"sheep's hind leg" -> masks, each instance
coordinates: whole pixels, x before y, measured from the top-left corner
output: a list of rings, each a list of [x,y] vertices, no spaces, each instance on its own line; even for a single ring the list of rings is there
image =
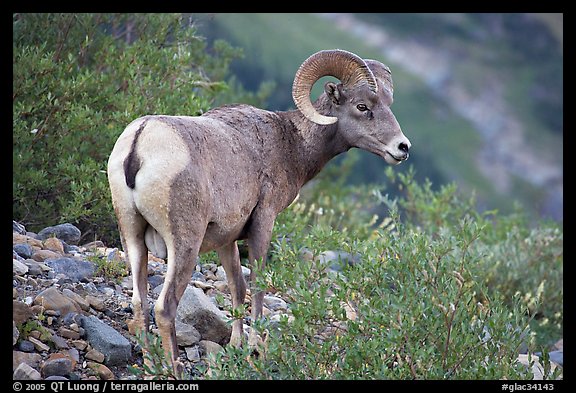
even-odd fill
[[[246,293],[246,285],[242,273],[237,243],[234,242],[217,250],[218,255],[226,273],[232,299],[232,306],[236,311],[243,305]],[[230,344],[236,347],[240,347],[242,343],[243,329],[242,319],[237,319],[233,321],[232,328],[232,332],[230,340]]]
[[[184,292],[188,284],[193,271],[195,267],[198,254],[200,248],[200,244],[189,245],[187,244],[169,245],[167,241],[168,255],[168,268],[163,287],[155,306],[155,313],[156,323],[162,339],[162,345],[167,359],[171,360],[174,373],[177,378],[181,378],[183,371],[183,365],[177,360],[179,352],[176,338],[175,321],[178,303]]]
[[[147,353],[149,344],[147,335],[149,324],[149,308],[147,298],[147,263],[148,265],[147,250],[143,238],[144,234],[144,230],[147,224],[141,216],[137,215],[129,218],[119,219],[119,224],[122,244],[128,260],[133,278],[133,294],[132,298],[133,316],[133,320],[129,325],[129,329],[131,333],[137,336],[143,334],[143,346],[142,350],[144,355]],[[129,231],[124,222],[130,222],[131,224]],[[146,364],[150,363],[145,355],[144,360]]]

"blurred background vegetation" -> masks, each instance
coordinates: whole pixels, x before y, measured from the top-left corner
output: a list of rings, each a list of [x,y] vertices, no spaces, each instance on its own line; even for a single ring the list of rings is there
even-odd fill
[[[463,191],[476,193],[479,209],[498,209],[503,212],[511,212],[517,202],[534,217],[550,217],[561,221],[563,210],[563,89],[562,14],[425,14],[367,13],[363,14],[212,14],[196,15],[199,30],[209,41],[222,38],[243,49],[244,59],[232,63],[231,70],[246,89],[255,90],[272,81],[276,86],[266,101],[266,107],[277,111],[294,108],[290,94],[294,71],[307,56],[318,50],[329,48],[347,49],[365,58],[377,59],[391,66],[395,87],[395,101],[392,109],[413,145],[410,163],[415,166],[417,180],[429,178],[436,186],[454,180]],[[385,163],[368,152],[351,152],[358,157],[349,181],[353,183],[379,183],[383,181]],[[337,166],[345,156],[334,161]]]
[[[275,229],[277,238],[292,237],[294,247],[305,245],[320,252],[345,246],[372,261],[378,253],[392,255],[393,275],[410,278],[430,246],[446,241],[457,257],[459,245],[467,241],[458,228],[469,222],[482,233],[465,254],[470,257],[470,277],[486,292],[481,299],[471,292],[470,299],[496,306],[498,319],[514,318],[520,330],[508,337],[508,366],[520,346],[525,345],[523,316],[530,317],[532,345],[551,345],[563,333],[563,89],[562,14],[13,14],[13,218],[34,233],[48,226],[71,221],[82,230],[84,242],[99,239],[109,246],[120,246],[106,175],[107,159],[117,138],[130,121],[145,114],[198,115],[219,104],[242,102],[273,110],[292,109],[291,86],[296,69],[312,52],[339,47],[390,65],[395,85],[394,113],[413,146],[409,162],[389,170],[380,158],[355,149],[335,159],[304,189],[297,208],[286,210]],[[298,278],[282,267],[284,262],[299,263],[281,243],[273,246],[270,267],[283,283]],[[420,282],[406,279],[406,297],[428,287]],[[400,232],[387,228],[390,212],[398,210],[393,217]],[[502,377],[500,370],[491,366],[484,376]],[[439,352],[421,353],[433,363]],[[476,309],[461,316],[468,325]],[[461,375],[472,376],[475,359],[468,359],[472,368]],[[442,378],[443,369],[424,377]],[[319,82],[312,93],[317,96],[322,89]],[[313,235],[325,231],[331,234],[325,238]],[[474,348],[473,334],[465,348]],[[458,293],[457,281],[450,287]],[[375,309],[375,316],[386,311]],[[454,359],[457,366],[465,359]]]

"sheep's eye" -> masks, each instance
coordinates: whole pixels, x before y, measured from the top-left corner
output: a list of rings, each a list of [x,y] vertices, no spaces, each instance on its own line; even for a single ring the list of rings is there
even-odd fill
[[[357,107],[358,110],[362,112],[367,111],[368,109],[366,105],[364,104],[358,104]]]

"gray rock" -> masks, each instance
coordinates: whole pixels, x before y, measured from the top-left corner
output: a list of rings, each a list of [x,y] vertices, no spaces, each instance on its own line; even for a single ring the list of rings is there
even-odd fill
[[[87,311],[89,310],[90,306],[90,305],[86,299],[67,288],[63,289],[62,294],[70,299],[76,303],[82,310]]]
[[[186,354],[188,360],[193,362],[197,362],[201,359],[198,346],[193,346],[191,347],[187,347],[185,348]]]
[[[12,308],[13,312],[13,319],[16,325],[20,325],[26,322],[33,314],[33,312],[29,305],[21,301],[17,300],[13,300],[13,304]]]
[[[69,223],[68,223],[47,227],[41,230],[38,234],[41,239],[44,240],[50,237],[55,237],[66,242],[66,243],[77,244],[79,241],[81,236],[81,232],[78,228],[73,225]]]
[[[179,321],[192,326],[200,333],[202,339],[216,342],[223,345],[229,342],[231,331],[231,326],[227,323],[227,319],[224,313],[218,309],[208,296],[206,296],[203,290],[189,285],[186,289],[178,305],[176,319]]]
[[[196,328],[191,325],[182,322],[178,320],[175,321],[175,326],[177,343],[179,346],[188,347],[195,344],[199,342],[201,338],[201,335]]]
[[[22,262],[28,267],[28,274],[35,276],[37,276],[41,275],[44,271],[42,267],[41,263],[38,262],[32,259],[27,259]]]
[[[208,357],[212,355],[216,355],[218,352],[223,351],[223,347],[217,343],[209,340],[201,340],[199,343],[200,352],[205,356],[203,357]]]
[[[19,330],[17,329],[15,321],[13,319],[13,345],[15,345],[16,344],[19,337]]]
[[[561,366],[563,366],[563,350],[564,349],[560,350],[549,352],[549,357],[551,361]]]
[[[218,266],[215,274],[218,279],[222,280],[227,282],[227,277],[224,269],[223,266]],[[251,270],[245,266],[241,266],[242,274],[246,282],[248,282],[250,277],[250,274]]]
[[[20,351],[13,351],[13,372],[21,363],[25,363],[34,368],[38,368],[42,360],[42,356],[37,353],[28,353]]]
[[[41,373],[36,370],[25,363],[21,363],[14,371],[13,376],[13,380],[41,380]]]
[[[13,232],[15,232],[21,234],[26,235],[26,231],[24,225],[21,224],[13,220]]]
[[[18,261],[23,262],[25,259],[20,256],[14,249],[13,251],[13,259],[18,260]]]
[[[102,353],[105,357],[104,363],[108,365],[125,365],[131,357],[131,347],[130,342],[113,328],[93,316],[81,318],[82,327],[85,329],[86,338],[93,347]]]
[[[55,358],[49,359],[45,361],[41,368],[41,375],[45,378],[51,376],[65,376],[69,375],[72,371],[73,363],[71,358],[65,357]]]
[[[13,259],[13,274],[18,275],[16,276],[21,276],[27,273],[28,273],[28,267],[24,263],[17,260],[18,259]]]
[[[38,294],[34,300],[32,304],[43,306],[47,310],[55,310],[60,312],[60,315],[64,316],[70,312],[79,312],[80,308],[77,304],[70,299],[59,292],[57,288],[51,287],[43,291]]]
[[[19,343],[18,348],[20,351],[29,353],[34,352],[35,348],[33,343],[27,340],[23,340]]]
[[[53,269],[56,274],[64,274],[73,281],[82,281],[92,277],[95,271],[95,267],[93,263],[86,261],[78,260],[74,258],[64,257],[60,258],[48,259],[44,261],[46,265]]]
[[[343,267],[347,265],[350,266],[357,264],[361,260],[359,255],[352,255],[346,252],[340,251],[325,251],[318,256],[318,260],[322,263],[328,265],[331,270],[336,271],[341,271]]]
[[[271,295],[265,295],[263,301],[263,302],[269,309],[274,311],[283,310],[287,310],[287,303],[282,299],[278,297]]]
[[[206,280],[204,276],[205,275],[198,271],[195,271],[192,276],[191,279],[191,281],[197,281],[206,282]]]
[[[49,377],[44,378],[44,380],[56,380],[65,381],[69,380],[69,379],[63,376],[53,375],[51,376],[47,376]]]
[[[21,244],[17,244],[13,245],[13,250],[20,256],[25,259],[31,258],[31,257],[33,253],[33,249],[31,245],[27,243],[19,243]]]
[[[164,283],[164,277],[160,275],[153,275],[148,277],[148,281],[152,289]]]

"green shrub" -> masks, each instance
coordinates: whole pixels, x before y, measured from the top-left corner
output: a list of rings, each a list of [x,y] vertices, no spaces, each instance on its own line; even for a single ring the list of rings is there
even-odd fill
[[[501,217],[495,212],[477,213],[473,198],[462,198],[453,184],[433,191],[432,184],[415,184],[410,171],[405,175],[394,176],[390,171],[390,184],[398,188],[400,197],[392,201],[380,191],[373,192],[372,205],[384,202],[390,209],[390,215],[384,219],[367,220],[361,213],[357,218],[345,208],[362,201],[364,208],[370,208],[366,198],[351,190],[332,200],[326,197],[331,191],[315,194],[319,199],[297,202],[278,217],[270,261],[256,282],[259,289],[272,290],[289,303],[289,313],[274,323],[266,319],[254,323],[254,327],[268,337],[259,357],[251,356],[248,348],[238,349],[229,347],[210,362],[211,378],[238,379],[531,379],[530,371],[516,361],[520,350],[540,351],[538,340],[561,337],[561,330],[539,330],[537,310],[557,313],[555,322],[562,324],[562,299],[549,290],[562,281],[561,230],[551,223],[548,230],[530,229],[527,222],[519,216]],[[358,262],[345,265],[336,273],[317,256],[328,250],[337,250],[356,256]],[[514,266],[505,275],[497,272],[504,268],[494,261],[508,255],[516,256]],[[540,260],[551,259],[547,276],[542,276],[544,269],[531,261],[532,257]],[[537,287],[544,279],[551,284]],[[548,234],[544,241],[540,232]]]
[[[197,36],[192,21],[178,14],[13,14],[13,216],[35,232],[54,223],[73,222],[82,230],[84,238],[93,238],[96,233],[108,244],[118,245],[118,236],[106,175],[107,159],[117,138],[127,124],[139,116],[158,113],[196,115],[208,110],[217,95],[232,99],[259,101],[266,94],[244,94],[236,83],[233,91],[224,82],[230,61],[242,54],[222,41],[215,42],[212,48],[207,48],[202,38]]]
[[[483,227],[482,235],[474,245],[474,253],[478,255],[481,274],[479,278],[486,284],[491,295],[511,306],[514,299],[519,298],[522,304],[532,318],[531,322],[534,344],[548,346],[563,336],[563,228],[556,222],[545,220],[530,223],[529,216],[518,208],[516,212],[503,216],[494,211],[481,213],[477,211],[474,196],[466,198],[459,194],[455,184],[443,185],[438,191],[434,191],[430,182],[419,184],[413,180],[413,171],[395,176],[394,172],[388,171],[389,179],[404,193],[397,203],[405,212],[407,224],[434,236],[443,228],[456,226],[462,217],[468,217]]]

